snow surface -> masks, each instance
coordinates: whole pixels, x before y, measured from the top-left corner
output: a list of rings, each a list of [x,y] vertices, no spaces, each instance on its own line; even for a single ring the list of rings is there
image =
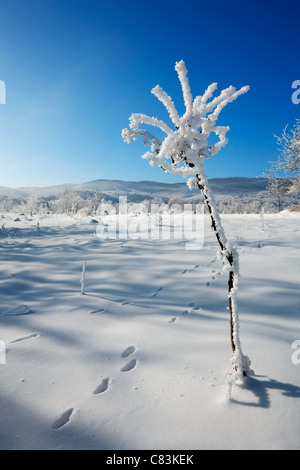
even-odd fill
[[[97,237],[95,224],[89,218],[81,219],[53,216],[28,219],[18,214],[5,215],[1,219],[6,228],[0,233],[1,259],[0,286],[1,299],[0,312],[1,327],[0,338],[6,345],[6,364],[0,364],[0,396],[1,402],[0,449],[300,449],[300,365],[292,363],[293,342],[300,339],[299,312],[299,250],[300,214],[285,212],[276,215],[228,215],[222,215],[226,236],[239,251],[241,276],[238,293],[241,341],[244,353],[250,357],[255,374],[233,388],[231,399],[226,398],[226,377],[231,368],[227,288],[227,275],[217,257],[217,245],[209,226],[209,218],[205,217],[205,241],[201,250],[187,250],[183,240],[102,240]],[[84,294],[80,294],[83,262],[86,266]]]

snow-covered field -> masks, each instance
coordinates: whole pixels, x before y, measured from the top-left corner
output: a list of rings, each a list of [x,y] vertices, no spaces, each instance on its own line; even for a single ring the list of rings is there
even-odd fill
[[[234,386],[231,399],[226,398],[225,378],[231,369],[231,353],[227,304],[227,275],[216,255],[217,245],[206,217],[204,247],[198,250],[187,250],[183,240],[104,240],[96,236],[96,224],[89,219],[44,216],[28,220],[25,216],[5,215],[1,220],[5,225],[0,234],[0,291],[1,295],[0,316],[1,323],[0,340],[6,343],[6,364],[0,364],[0,398],[1,402],[0,449],[300,449],[300,355],[291,343],[300,339],[299,296],[300,214],[285,212],[278,215],[235,215],[222,216],[227,237],[238,249],[240,256],[239,304],[241,341],[244,353],[250,357],[255,373],[242,384]],[[86,265],[85,295],[81,294],[81,274],[84,261]]]

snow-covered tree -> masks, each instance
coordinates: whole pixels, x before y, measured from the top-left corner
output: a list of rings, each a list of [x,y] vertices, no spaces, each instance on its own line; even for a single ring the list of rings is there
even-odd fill
[[[268,195],[276,197],[278,205],[278,211],[280,212],[282,208],[282,201],[285,195],[286,196],[291,192],[292,184],[290,179],[284,176],[280,176],[281,172],[272,167],[271,169],[266,172],[264,176],[267,178],[267,184],[265,190],[261,193],[264,195]]]
[[[62,196],[60,201],[61,209],[62,213],[72,214],[76,214],[78,211],[80,207],[81,198],[79,194],[75,191],[67,190],[66,189]]]
[[[25,210],[30,214],[31,218],[35,212],[36,213],[38,209],[38,199],[36,195],[34,194],[33,194],[27,197],[26,204]]]
[[[141,157],[150,161],[150,165],[160,167],[169,174],[190,177],[187,183],[191,190],[195,185],[202,192],[211,220],[211,225],[216,237],[219,247],[219,254],[226,264],[229,274],[228,289],[230,320],[230,335],[233,354],[232,359],[233,371],[228,379],[229,388],[238,379],[249,374],[250,361],[242,352],[239,334],[239,324],[237,302],[237,285],[239,273],[238,254],[231,246],[225,235],[215,200],[209,186],[205,171],[205,161],[220,151],[228,143],[227,135],[229,127],[217,126],[216,122],[223,108],[238,97],[248,91],[250,87],[246,86],[237,91],[232,85],[225,89],[219,95],[212,99],[214,93],[217,88],[217,83],[211,84],[202,95],[193,99],[187,75],[187,71],[184,61],[179,61],[175,66],[181,84],[186,112],[180,117],[170,96],[158,85],[152,89],[152,93],[163,103],[169,113],[174,126],[173,130],[162,120],[142,114],[132,114],[130,118],[130,127],[122,130],[122,136],[125,142],[130,143],[142,135],[145,144],[151,144],[151,150],[147,152]],[[162,142],[156,136],[144,129],[139,128],[140,124],[151,125],[159,128],[166,136]],[[208,141],[211,134],[215,134],[218,141],[211,145]]]
[[[281,210],[283,197],[289,195],[295,195],[300,194],[300,121],[298,118],[295,125],[289,133],[286,126],[281,136],[275,136],[281,152],[276,162],[270,162],[271,166],[268,170],[265,170],[263,176],[268,180],[265,193],[276,197],[278,202],[278,209]]]
[[[283,171],[286,178],[289,179],[291,184],[289,189],[290,193],[299,194],[300,192],[300,119],[296,119],[296,123],[293,127],[289,133],[286,127],[283,131],[282,136],[275,136],[281,151],[281,154],[278,159],[276,163],[276,167],[279,172],[279,170]]]
[[[94,216],[97,212],[99,205],[103,196],[99,191],[95,191],[95,193],[88,197],[86,201],[84,201],[83,210],[84,214],[88,216]]]

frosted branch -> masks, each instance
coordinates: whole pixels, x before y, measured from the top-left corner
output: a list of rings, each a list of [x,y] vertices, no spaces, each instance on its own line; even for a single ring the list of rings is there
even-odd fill
[[[220,95],[209,101],[217,87],[217,83],[212,83],[206,90],[202,96],[197,96],[193,101],[184,61],[179,61],[175,66],[181,84],[186,111],[184,115],[180,117],[170,96],[158,85],[153,88],[152,92],[165,106],[175,127],[174,131],[164,122],[153,117],[138,113],[134,114],[130,117],[130,129],[123,129],[122,136],[125,142],[132,142],[140,135],[144,137],[144,143],[148,144],[151,140],[151,152],[147,152],[142,156],[150,161],[150,165],[162,167],[167,173],[178,174],[183,176],[200,174],[205,160],[218,153],[228,142],[226,135],[230,127],[214,125],[224,107],[242,94],[249,90],[249,86],[243,87],[237,91],[235,87],[231,86],[221,91]],[[139,128],[140,123],[157,127],[167,135],[162,142],[153,135]],[[212,132],[220,139],[213,145],[208,145],[208,139]]]
[[[169,95],[163,90],[161,88],[158,84],[157,86],[153,88],[151,92],[163,103],[167,110],[170,116],[170,117],[173,122],[175,126],[179,127],[180,123],[180,119],[178,115],[177,111],[173,102]]]
[[[206,112],[209,112],[213,110],[219,103],[223,101],[232,94],[236,91],[236,88],[232,86],[230,86],[226,89],[222,90],[222,91],[218,97],[216,97],[206,105]]]
[[[214,92],[217,88],[217,83],[212,83],[206,90],[203,96],[197,96],[194,101],[193,108],[193,113],[194,115],[198,114],[202,114],[203,110],[205,110],[205,106],[208,100],[212,97]]]
[[[127,128],[122,130],[122,137],[125,143],[130,143],[134,140],[137,140],[138,136],[144,136],[144,142],[146,146],[148,142],[151,141],[151,150],[154,152],[160,148],[162,144],[160,140],[149,132],[145,130],[139,129],[127,129]]]
[[[138,128],[140,123],[148,124],[159,128],[168,135],[172,134],[172,130],[162,121],[154,117],[150,117],[146,115],[142,114],[132,114],[129,120],[130,120],[130,128]]]
[[[187,70],[184,62],[182,61],[181,61],[176,63],[175,68],[178,74],[179,79],[181,83],[183,94],[184,101],[186,109],[186,116],[191,116],[192,114],[192,96],[191,94],[189,82],[187,76]]]
[[[237,99],[237,97],[245,93],[249,90],[249,86],[244,86],[246,87],[242,87],[239,91],[235,91],[233,94],[227,93],[225,98],[218,104],[214,112],[210,115],[208,117],[211,121],[215,122],[219,116],[219,115],[222,110],[227,104],[232,102]],[[234,90],[236,89],[232,87]]]

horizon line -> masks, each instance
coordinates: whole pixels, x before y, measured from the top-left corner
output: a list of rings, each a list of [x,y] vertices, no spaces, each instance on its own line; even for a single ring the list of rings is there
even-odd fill
[[[39,188],[49,188],[57,186],[78,186],[95,182],[100,181],[122,182],[129,183],[154,183],[166,185],[175,185],[182,184],[186,185],[186,181],[168,183],[168,182],[153,180],[134,180],[116,179],[102,178],[98,178],[98,179],[87,181],[80,183],[60,183],[52,184],[41,186],[34,185],[30,186],[10,186],[0,185],[0,188],[14,189]],[[216,177],[208,178],[209,181],[216,180],[241,179],[267,179],[261,176],[245,177],[247,176],[231,176],[229,177]]]

